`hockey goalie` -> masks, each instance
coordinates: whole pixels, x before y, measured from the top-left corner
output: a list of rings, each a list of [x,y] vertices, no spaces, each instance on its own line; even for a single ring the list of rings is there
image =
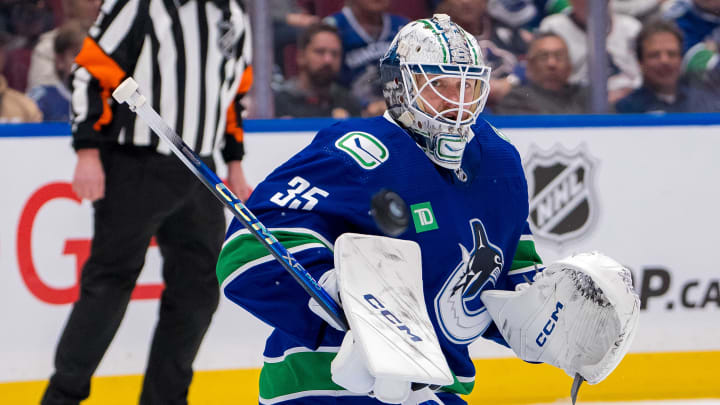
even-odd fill
[[[516,148],[487,121],[478,118],[488,96],[490,72],[474,37],[441,14],[409,23],[400,31],[379,63],[387,111],[379,117],[341,121],[318,132],[310,144],[279,167],[258,185],[246,205],[343,309],[350,330],[335,322],[236,219],[230,225],[216,271],[225,296],[274,328],[266,343],[259,384],[260,404],[465,404],[463,397],[473,390],[475,371],[467,346],[479,339],[488,339],[511,348],[522,360],[547,363],[562,369],[579,382],[599,383],[615,368],[629,348],[637,323],[639,305],[626,268],[600,253],[580,254],[543,266],[528,226],[528,190],[520,159]],[[386,237],[369,208],[371,197],[380,189],[392,189],[409,205],[410,225],[392,238]]]

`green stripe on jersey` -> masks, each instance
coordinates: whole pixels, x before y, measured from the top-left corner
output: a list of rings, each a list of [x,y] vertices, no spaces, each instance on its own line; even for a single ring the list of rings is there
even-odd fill
[[[469,395],[472,391],[474,387],[474,377],[471,381],[461,382],[459,381],[457,376],[453,373],[454,382],[451,385],[442,387],[441,389],[442,391],[456,393],[462,395]]]
[[[249,233],[242,233],[231,240],[225,243],[219,256],[216,271],[217,277],[220,285],[222,285],[226,278],[239,268],[252,261],[271,255],[267,248],[248,232]],[[310,233],[295,232],[278,230],[270,231],[280,243],[288,250],[295,247],[308,244],[321,244],[327,247],[327,244]]]
[[[545,4],[546,15],[560,13],[569,8],[570,4],[568,0],[550,0]]]
[[[330,390],[344,391],[344,388],[332,382],[331,378],[330,365],[337,353],[331,352],[302,352],[287,355],[283,361],[275,363],[265,363],[261,371],[259,385],[259,393],[261,398],[267,400],[282,396],[305,391]]]
[[[312,351],[287,354],[283,360],[278,362],[265,362],[260,374],[259,389],[260,397],[266,401],[283,396],[310,391],[346,391],[344,388],[332,382],[330,366],[337,353],[333,352],[317,352]],[[457,377],[453,374],[454,381],[452,385],[442,387],[443,391],[465,395],[470,394],[474,386],[474,378],[463,378],[464,382],[460,382]]]
[[[511,266],[511,271],[516,269],[535,266],[535,264],[542,265],[542,260],[536,251],[534,240],[521,240],[518,244]]]

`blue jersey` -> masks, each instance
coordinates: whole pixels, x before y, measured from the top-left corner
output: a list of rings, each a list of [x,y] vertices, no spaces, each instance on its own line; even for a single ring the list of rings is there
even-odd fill
[[[68,89],[63,85],[59,83],[58,84],[37,86],[33,88],[28,92],[28,96],[34,100],[39,108],[42,112],[44,121],[49,121],[70,122],[70,99],[71,95]]]
[[[718,27],[720,27],[720,17],[700,9],[688,0],[674,2],[665,14],[665,18],[674,20],[678,25],[684,35],[683,51],[686,51],[694,45],[707,39],[715,40],[720,39],[720,35]]]
[[[395,36],[408,21],[406,18],[385,13],[382,18],[382,30],[378,38],[372,38],[360,25],[355,18],[350,8],[346,6],[339,12],[327,17],[325,21],[337,27],[341,38],[343,51],[343,61],[340,74],[339,81],[343,86],[350,88],[355,80],[365,74],[369,67],[375,67],[386,52]]]
[[[343,233],[381,234],[369,213],[371,197],[383,187],[395,191],[408,203],[413,219],[408,229],[398,237],[418,242],[422,253],[422,270],[426,307],[455,380],[454,384],[444,387],[440,396],[445,404],[465,404],[459,394],[469,394],[474,384],[474,366],[468,353],[468,345],[482,336],[505,344],[480,300],[480,292],[486,289],[512,289],[536,271],[540,262],[527,224],[528,206],[527,185],[518,152],[486,122],[481,120],[473,127],[474,134],[465,151],[461,170],[453,171],[435,166],[404,129],[386,116],[340,122],[319,132],[308,146],[274,171],[255,189],[247,205],[258,218],[316,279],[333,267],[333,242]],[[238,221],[233,219],[216,269],[225,296],[273,327],[274,331],[266,342],[265,362],[260,379],[260,403],[379,404],[372,398],[353,396],[330,380],[330,364],[339,348],[344,333],[334,329],[309,310],[307,294]]]
[[[664,18],[675,21],[683,33],[684,39],[682,46],[684,55],[683,61],[684,69],[690,72],[700,72],[713,68],[717,63],[717,45],[720,41],[720,17],[709,12],[701,10],[689,0],[682,0],[671,4],[670,8],[665,13]]]

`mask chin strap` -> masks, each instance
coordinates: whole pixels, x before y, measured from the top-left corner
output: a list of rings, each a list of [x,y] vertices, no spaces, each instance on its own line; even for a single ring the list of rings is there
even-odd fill
[[[397,120],[404,126],[408,128],[411,126],[414,120],[414,116],[412,112],[408,111],[406,111],[400,115]]]

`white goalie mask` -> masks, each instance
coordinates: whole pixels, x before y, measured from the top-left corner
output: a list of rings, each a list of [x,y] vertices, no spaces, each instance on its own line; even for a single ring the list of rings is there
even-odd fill
[[[380,71],[384,95],[390,116],[405,127],[433,162],[443,168],[456,169],[460,167],[465,147],[472,134],[471,127],[483,109],[489,92],[490,67],[485,65],[481,51],[474,37],[452,22],[446,14],[436,14],[430,19],[423,19],[411,22],[400,30],[380,63]]]

